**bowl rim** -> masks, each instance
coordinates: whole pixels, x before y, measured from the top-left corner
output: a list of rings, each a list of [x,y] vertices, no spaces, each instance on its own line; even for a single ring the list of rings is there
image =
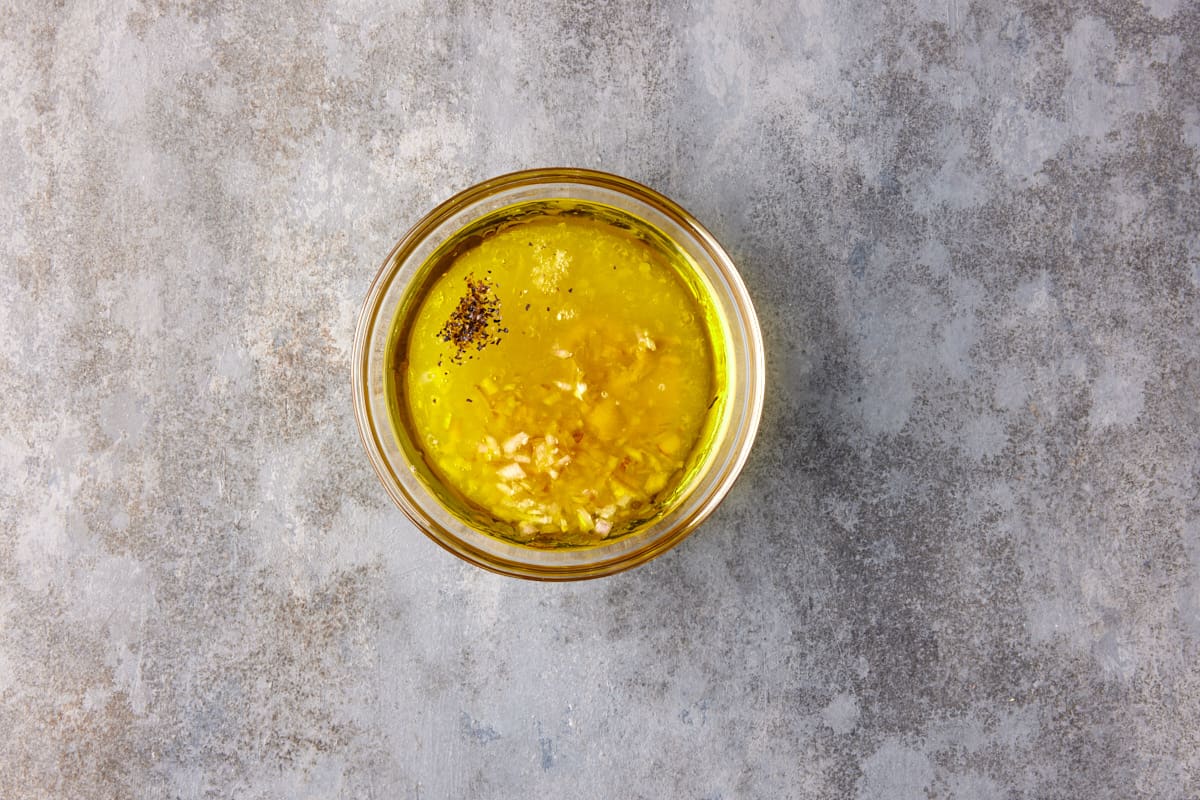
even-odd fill
[[[478,182],[456,193],[427,212],[392,246],[373,278],[358,314],[351,354],[351,391],[359,439],[377,476],[395,505],[418,529],[444,549],[474,565],[497,574],[539,581],[561,581],[597,578],[621,572],[644,563],[677,545],[700,525],[724,499],[744,467],[761,422],[765,395],[765,352],[760,324],[751,298],[734,263],[714,236],[687,209],[648,186],[610,172],[574,167],[543,167],[513,171]],[[393,475],[368,406],[370,339],[389,286],[406,264],[405,256],[455,213],[504,190],[535,186],[541,184],[575,184],[613,191],[646,204],[669,217],[697,241],[727,284],[740,313],[748,358],[746,367],[748,407],[744,408],[741,426],[734,434],[741,438],[730,459],[712,467],[720,472],[703,503],[643,547],[591,562],[563,566],[531,564],[487,553],[460,538],[423,512]]]

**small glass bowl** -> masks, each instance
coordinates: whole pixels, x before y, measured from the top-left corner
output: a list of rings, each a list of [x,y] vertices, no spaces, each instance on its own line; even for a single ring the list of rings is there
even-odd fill
[[[764,351],[760,327],[749,295],[729,256],[707,230],[678,204],[636,182],[607,173],[574,168],[546,168],[511,173],[471,186],[433,209],[391,249],[371,286],[358,319],[353,350],[352,381],[354,409],[362,442],[379,477],[395,504],[426,534],[445,549],[480,567],[506,575],[539,580],[575,580],[609,575],[643,563],[668,550],[695,529],[722,501],[744,464],[759,425],[764,397]],[[672,507],[644,527],[600,545],[584,548],[538,548],[507,541],[475,529],[450,512],[427,485],[429,470],[418,471],[394,432],[386,394],[389,340],[395,328],[397,314],[414,306],[411,295],[421,289],[415,281],[428,257],[453,234],[483,216],[516,203],[547,199],[573,199],[602,203],[624,210],[655,226],[691,258],[721,320],[726,364],[718,434],[706,460]]]

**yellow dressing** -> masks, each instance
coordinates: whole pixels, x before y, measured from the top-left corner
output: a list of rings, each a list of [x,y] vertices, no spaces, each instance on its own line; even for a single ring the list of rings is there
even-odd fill
[[[490,533],[535,546],[586,546],[602,543],[661,513],[696,465],[713,428],[711,420],[719,385],[712,330],[715,324],[682,254],[646,223],[602,205],[577,201],[540,202],[508,207],[455,236],[428,260],[428,290],[398,324],[394,339],[396,410],[426,465],[468,508],[472,518],[491,520]]]

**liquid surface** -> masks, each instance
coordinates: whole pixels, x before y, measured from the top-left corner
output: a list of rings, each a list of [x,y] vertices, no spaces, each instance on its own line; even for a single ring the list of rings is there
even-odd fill
[[[714,399],[714,360],[704,310],[664,249],[630,231],[588,214],[532,214],[458,247],[417,308],[398,355],[398,381],[414,439],[432,470],[470,505],[497,521],[502,536],[540,546],[597,544],[654,515],[687,473]]]

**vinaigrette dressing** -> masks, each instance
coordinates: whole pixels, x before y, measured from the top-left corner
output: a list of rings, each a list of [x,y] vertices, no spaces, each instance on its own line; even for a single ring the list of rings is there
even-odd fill
[[[447,492],[447,507],[497,536],[538,547],[597,545],[662,514],[699,466],[715,435],[721,392],[720,324],[684,255],[653,227],[624,212],[591,202],[536,201],[501,209],[456,234],[426,261],[425,291],[398,316],[393,335],[390,383],[394,421]]]

